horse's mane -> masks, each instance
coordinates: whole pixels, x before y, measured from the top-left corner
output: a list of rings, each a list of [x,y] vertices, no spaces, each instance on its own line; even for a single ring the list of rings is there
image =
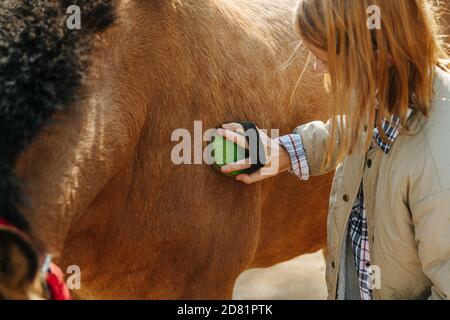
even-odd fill
[[[46,126],[51,123],[52,115],[71,105],[82,82],[88,63],[91,39],[93,34],[104,29],[114,23],[115,15],[115,1],[103,0],[1,0],[0,4],[0,218],[5,218],[26,231],[29,227],[20,212],[20,207],[27,204],[20,192],[20,183],[14,172],[15,163],[19,155],[32,141],[35,136]],[[70,30],[65,26],[68,16],[66,12],[68,5],[78,5],[81,10],[81,30]]]

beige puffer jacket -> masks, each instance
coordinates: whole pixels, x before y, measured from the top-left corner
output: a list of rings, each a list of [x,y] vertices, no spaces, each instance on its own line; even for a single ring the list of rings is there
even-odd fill
[[[414,112],[409,119],[412,135],[399,135],[388,155],[379,148],[372,148],[366,155],[350,155],[337,167],[331,194],[328,221],[328,246],[329,254],[327,259],[326,278],[330,299],[336,299],[341,250],[345,243],[347,226],[352,207],[363,178],[368,223],[371,263],[379,269],[381,286],[374,290],[374,299],[450,299],[450,75],[440,69],[436,71],[435,88],[436,95],[428,121],[420,112]],[[329,134],[330,123],[314,122],[296,128],[295,132],[301,135],[306,153],[311,175],[320,175],[325,173],[321,168]]]

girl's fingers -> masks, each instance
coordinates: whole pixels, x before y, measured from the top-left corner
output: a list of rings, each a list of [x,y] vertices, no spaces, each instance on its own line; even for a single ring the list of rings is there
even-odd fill
[[[223,124],[221,129],[217,130],[219,135],[237,144],[241,147],[248,149],[247,140],[245,136],[245,132],[241,124],[237,123],[229,123],[227,124]],[[251,162],[249,158],[247,158],[221,167],[221,171],[226,174],[229,173],[249,169],[251,166]],[[270,175],[262,175],[262,169],[250,175],[244,174],[238,175],[235,179],[246,184],[252,184],[270,178]],[[260,132],[261,139],[265,142],[270,140],[264,133]]]
[[[221,129],[219,128],[217,131],[218,134],[223,137],[237,144],[241,147],[247,149],[247,140],[245,136],[241,134],[237,133],[233,131]]]
[[[244,183],[249,185],[266,179],[269,177],[265,176],[262,176],[261,174],[261,170],[250,175],[244,174],[239,175],[235,178],[236,180]]]
[[[245,136],[245,132],[244,129],[241,124],[237,123],[229,123],[227,124],[223,124],[222,127],[223,129],[228,130],[235,131],[241,134],[244,134]]]
[[[221,167],[221,171],[224,173],[229,173],[237,171],[249,169],[251,166],[251,162],[249,158],[245,159],[243,159],[238,161],[234,163],[228,164]]]

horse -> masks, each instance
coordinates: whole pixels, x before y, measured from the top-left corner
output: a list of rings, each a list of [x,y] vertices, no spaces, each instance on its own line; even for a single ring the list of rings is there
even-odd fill
[[[237,276],[249,268],[270,266],[303,254],[315,252],[325,246],[328,199],[332,176],[313,177],[306,183],[289,174],[250,186],[239,184],[228,177],[219,174],[207,164],[175,164],[170,157],[178,141],[171,139],[173,132],[180,129],[190,131],[196,121],[201,121],[203,128],[214,128],[223,123],[235,120],[251,120],[261,128],[278,128],[284,135],[300,124],[328,117],[328,96],[322,84],[323,79],[308,67],[308,53],[293,28],[295,0],[119,0],[106,10],[95,8],[89,12],[91,20],[81,20],[81,30],[62,30],[63,34],[79,34],[66,44],[72,53],[57,61],[71,66],[55,70],[65,72],[70,81],[58,72],[56,78],[32,78],[33,83],[64,81],[56,97],[67,97],[50,103],[52,107],[44,121],[37,124],[30,118],[25,123],[37,127],[20,149],[13,168],[21,187],[13,190],[26,198],[26,204],[17,207],[30,227],[29,233],[37,250],[50,253],[64,271],[70,266],[78,266],[81,272],[81,287],[72,293],[78,299],[230,299]],[[64,9],[64,1],[41,1],[34,1],[34,6],[56,4]],[[39,103],[43,92],[34,92],[33,99]],[[202,148],[194,148],[193,157],[201,157]],[[89,38],[89,50],[82,50],[87,42]],[[7,268],[13,278],[15,268]],[[97,27],[91,27],[90,21],[97,21]],[[9,261],[10,266],[16,266],[18,261]]]

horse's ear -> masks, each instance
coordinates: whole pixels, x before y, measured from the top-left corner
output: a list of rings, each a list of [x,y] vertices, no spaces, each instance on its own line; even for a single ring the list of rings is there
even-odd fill
[[[13,292],[24,292],[35,281],[38,271],[39,259],[36,251],[30,242],[17,232],[8,228],[0,228],[0,289],[1,289]]]

